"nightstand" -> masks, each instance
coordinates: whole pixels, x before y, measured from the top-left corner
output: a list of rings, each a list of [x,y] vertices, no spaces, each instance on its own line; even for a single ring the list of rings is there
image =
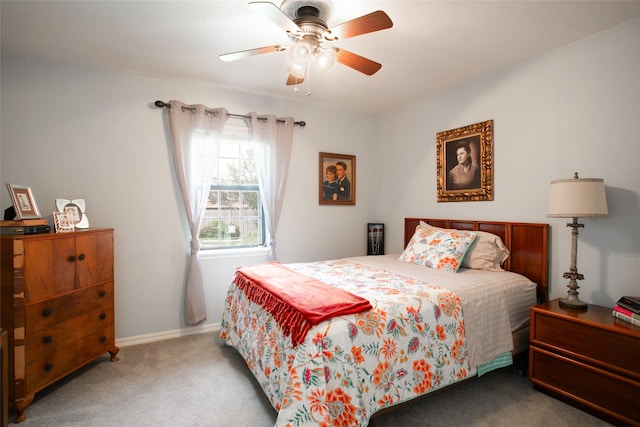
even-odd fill
[[[561,308],[557,299],[530,308],[530,319],[529,378],[537,389],[545,392],[618,425],[629,425],[640,426],[640,328],[611,316],[613,309],[589,304],[587,312]]]

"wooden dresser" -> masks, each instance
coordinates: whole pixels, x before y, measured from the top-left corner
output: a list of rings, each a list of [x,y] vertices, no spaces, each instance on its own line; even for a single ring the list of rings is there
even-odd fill
[[[589,304],[587,312],[561,308],[557,299],[531,308],[530,317],[530,338],[529,377],[536,388],[549,393],[615,424],[640,426],[640,328],[612,316],[612,309]]]
[[[0,354],[1,376],[0,381],[1,385],[0,396],[1,413],[0,424],[1,427],[7,427],[8,423],[8,350],[8,333],[0,328]]]
[[[115,344],[114,317],[114,229],[95,229],[68,233],[1,236],[1,327],[8,332],[9,368],[9,402],[17,411],[16,423],[25,420],[24,411],[33,400],[35,393],[107,352],[111,354],[111,360],[116,362],[119,349]]]

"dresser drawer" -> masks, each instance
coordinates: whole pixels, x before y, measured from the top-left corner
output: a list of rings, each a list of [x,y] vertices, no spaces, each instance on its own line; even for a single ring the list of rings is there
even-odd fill
[[[50,352],[38,355],[31,352],[27,351],[27,367],[25,380],[27,389],[39,389],[56,380],[73,370],[77,365],[77,353],[75,344],[59,349],[58,351]]]
[[[79,290],[75,292],[56,298],[27,306],[26,309],[26,333],[29,335],[47,328],[51,328],[55,325],[77,317],[92,310],[101,309],[110,309],[113,305],[113,282],[108,282],[101,285]]]
[[[115,340],[113,318],[99,319],[100,312],[96,311],[83,316],[87,321],[72,333],[65,334],[63,329],[45,330],[51,335],[44,335],[52,339],[50,341],[43,339],[39,333],[27,340],[26,353],[27,368],[26,375],[27,387],[40,388],[55,380],[96,357],[107,352],[113,348]]]
[[[26,337],[27,359],[27,365],[42,355],[51,354],[65,347],[72,345],[85,337],[114,324],[112,304],[105,304],[105,307],[100,307],[92,311],[56,324],[54,326],[31,333]]]
[[[582,404],[586,404],[614,419],[623,421],[627,424],[640,423],[640,383],[615,374],[535,347],[530,347],[530,378],[534,383]]]
[[[99,330],[94,331],[81,339],[76,343],[78,363],[82,364],[99,356],[113,349],[115,342],[115,329],[113,323],[111,325]]]
[[[566,317],[556,317],[542,312],[532,311],[531,344],[551,350],[593,365],[598,365],[640,381],[640,341],[635,337],[618,333],[612,330],[583,323],[576,322]]]

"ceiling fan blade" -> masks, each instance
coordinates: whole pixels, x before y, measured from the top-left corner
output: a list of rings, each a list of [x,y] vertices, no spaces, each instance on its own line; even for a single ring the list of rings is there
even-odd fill
[[[286,85],[292,86],[290,85],[296,85],[300,84],[304,82],[304,77],[297,77],[294,75],[289,73],[286,83]]]
[[[249,2],[249,4],[254,10],[267,18],[279,27],[288,32],[293,33],[300,31],[300,28],[281,10],[274,4],[270,2],[260,1],[253,2]]]
[[[387,14],[382,11],[376,11],[343,23],[329,29],[327,33],[330,33],[329,40],[341,40],[389,28],[393,27],[393,23]]]
[[[376,62],[356,54],[343,49],[339,48],[336,54],[336,60],[340,63],[344,65],[354,69],[369,76],[375,74],[383,66]]]
[[[249,57],[267,53],[275,52],[279,52],[285,50],[286,48],[280,45],[274,45],[270,46],[252,49],[240,51],[224,54],[219,55],[219,58],[223,61],[227,62],[242,59]]]

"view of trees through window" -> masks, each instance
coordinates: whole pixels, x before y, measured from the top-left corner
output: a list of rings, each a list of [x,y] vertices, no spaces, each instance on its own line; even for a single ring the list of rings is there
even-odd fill
[[[252,145],[249,140],[248,128],[243,124],[227,124],[224,129],[217,156],[217,174],[211,184],[206,211],[203,217],[199,238],[204,249],[263,246],[265,239],[264,223],[253,150]]]

